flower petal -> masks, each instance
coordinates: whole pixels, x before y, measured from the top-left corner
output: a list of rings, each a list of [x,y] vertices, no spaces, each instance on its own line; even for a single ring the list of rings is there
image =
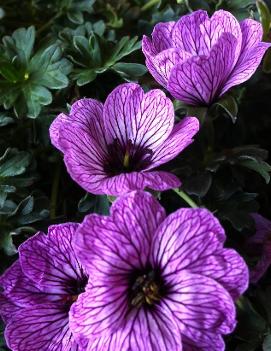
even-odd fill
[[[67,223],[49,227],[47,236],[42,233],[38,233],[19,246],[20,261],[24,274],[30,279],[36,283],[38,287],[45,292],[58,295],[63,294],[67,295],[67,290],[74,281],[79,281],[82,277],[82,269],[75,256],[71,242],[74,233],[78,225],[75,223]]]
[[[194,55],[201,53],[202,43],[202,35],[200,29],[200,25],[209,19],[207,12],[202,10],[198,10],[186,16],[181,17],[179,21],[178,20],[172,30],[172,38],[173,46],[181,49],[190,53]]]
[[[236,324],[236,316],[235,307],[232,299],[228,292],[218,283],[212,279],[198,274],[192,274],[184,270],[183,272],[166,279],[166,283],[169,287],[169,293],[165,300],[165,301],[175,317],[177,319],[183,334],[186,334],[186,326],[203,331],[207,331],[216,334],[216,333],[227,334],[232,332]]]
[[[152,311],[146,310],[132,311],[126,320],[126,323],[121,330],[117,331],[111,335],[104,335],[90,342],[86,351],[143,351],[141,350],[148,351],[182,351],[182,347],[181,336],[178,329],[174,323],[171,314],[166,314],[159,306]]]
[[[155,56],[151,57],[146,57],[146,65],[149,71],[157,82],[166,88],[167,87],[167,83],[169,79],[172,68],[178,63],[182,63],[186,60],[191,57],[191,54],[187,52],[177,48],[171,48],[161,52]]]
[[[73,345],[74,341],[68,325],[68,316],[67,311],[62,311],[59,305],[51,304],[47,304],[23,309],[12,318],[6,327],[5,336],[8,347],[13,350],[24,351],[22,350],[41,351],[69,351],[74,350]]]
[[[218,220],[207,209],[197,209],[183,208],[168,216],[160,226],[153,241],[152,258],[152,263],[156,266],[161,267],[164,275],[173,275],[178,274],[184,269],[189,269],[190,265],[198,260],[202,257],[206,257],[213,254],[222,248],[225,237],[224,231]]]
[[[186,325],[182,327],[184,331],[182,334],[182,341],[184,346],[184,350],[189,351],[225,351],[225,344],[222,337],[218,334],[200,330]]]
[[[65,145],[66,150],[64,159],[68,172],[73,180],[79,184],[83,188],[87,191],[97,194],[102,194],[101,190],[102,186],[101,181],[107,177],[104,170],[104,163],[107,156],[107,150],[101,146],[103,142],[96,142],[92,136],[95,132],[95,127],[93,126],[92,134],[78,127],[73,123],[66,123],[62,128],[63,130],[60,139],[62,145]]]
[[[108,144],[112,143],[117,139],[125,148],[129,140],[135,145],[153,150],[167,138],[173,128],[174,120],[174,108],[171,100],[167,98],[163,92],[159,90],[152,90],[145,94],[139,85],[131,83],[119,85],[115,90],[113,90],[106,100],[104,108],[104,118]]]
[[[51,124],[49,130],[49,131],[51,142],[57,149],[63,152],[64,152],[64,150],[59,143],[59,133],[61,125],[66,121],[69,117],[63,113],[62,113],[58,115]]]
[[[170,135],[166,141],[155,151],[152,157],[152,164],[148,169],[158,166],[171,160],[177,156],[180,152],[193,142],[193,137],[198,131],[200,126],[197,118],[193,117],[185,117],[182,121],[175,125]]]
[[[31,306],[36,304],[43,303],[49,300],[49,296],[45,294],[36,286],[35,282],[27,278],[22,271],[21,266],[18,259],[11,267],[6,270],[4,274],[0,278],[0,285],[3,289],[3,295],[9,302],[21,307]]]
[[[243,259],[236,251],[229,249],[222,249],[222,250],[212,255],[203,257],[194,262],[189,266],[188,271],[194,273],[203,275],[211,278],[220,283],[231,295],[233,299],[237,299],[248,287],[248,277],[249,275],[248,268]]]
[[[100,193],[104,193],[108,195],[119,196],[135,190],[143,190],[147,188],[152,189],[158,191],[162,191],[170,189],[175,187],[179,187],[181,183],[179,179],[175,175],[168,172],[160,171],[150,171],[146,172],[139,172],[123,173],[119,175],[113,177],[109,177],[103,180],[101,183],[100,189],[102,189]]]
[[[241,29],[242,33],[242,45],[241,49],[240,56],[233,71],[227,81],[221,93],[221,95],[233,86],[240,84],[249,79],[254,73],[258,67],[266,50],[270,47],[271,43],[265,43],[261,42],[263,34],[262,24],[252,19],[244,19],[240,24]]]
[[[213,100],[217,98],[220,93],[224,80],[230,73],[236,56],[235,52],[237,43],[237,39],[230,33],[223,33],[217,43],[212,48],[209,56],[199,56],[190,58],[182,64],[178,64],[172,68],[168,85],[168,89],[172,96],[189,104],[194,105],[209,105]]]
[[[240,58],[236,64],[234,69],[223,88],[220,94],[220,96],[222,95],[232,87],[240,84],[248,80],[255,72],[260,64],[263,57],[266,51],[271,45],[271,43],[266,43],[262,42],[257,45],[246,51],[244,55],[240,56]]]
[[[107,282],[105,278],[103,282],[99,280],[98,285],[94,280],[94,285],[89,288],[87,292],[80,294],[77,301],[72,306],[70,312],[70,325],[71,329],[75,335],[80,335],[86,338],[91,339],[97,338],[102,334],[106,335],[111,334],[123,325],[128,312],[127,295],[128,286],[127,281],[124,277],[118,276],[117,279],[115,274],[115,284],[112,283],[112,278],[111,276]]]
[[[167,217],[164,209],[152,195],[146,192],[141,191],[139,192],[133,192],[116,200],[111,207],[111,216],[118,229],[127,239],[127,243],[134,247],[138,253],[138,257],[144,266],[147,262],[149,258],[149,249],[156,230],[161,223]]]
[[[149,258],[149,252],[153,237],[158,226],[165,219],[165,212],[158,202],[150,194],[142,192],[133,192],[117,200],[111,207],[111,217],[106,217],[95,215],[91,215],[87,216],[79,227],[76,234],[76,238],[74,242],[76,252],[81,260],[88,269],[91,277],[97,276],[98,272],[104,272],[107,280],[109,281],[107,267],[111,271],[112,267],[120,269],[120,274],[126,273],[131,269],[144,267]],[[97,272],[94,266],[100,267]]]
[[[3,295],[5,294],[0,293],[0,319],[1,317],[4,322],[4,323],[8,323],[11,318],[14,317],[17,312],[20,311],[21,308],[13,303],[8,298]]]
[[[261,23],[251,19],[245,19],[240,23],[240,27],[242,32],[242,49],[241,56],[244,56],[246,51],[253,47],[257,46],[261,41],[263,36],[263,30],[262,25]]]

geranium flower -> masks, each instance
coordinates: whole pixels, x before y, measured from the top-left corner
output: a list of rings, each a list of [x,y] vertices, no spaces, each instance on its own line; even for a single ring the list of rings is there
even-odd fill
[[[248,243],[248,247],[253,255],[254,256],[258,256],[259,258],[255,266],[251,269],[250,274],[250,281],[255,284],[262,278],[271,264],[271,221],[256,213],[254,213],[250,216],[252,216],[255,222],[256,232],[253,236],[249,238]]]
[[[181,209],[167,217],[164,209],[149,193],[139,192],[132,192],[120,198],[113,203],[110,216],[88,215],[79,227],[74,240],[75,250],[92,278],[92,285],[88,285],[85,292],[79,296],[77,303],[71,307],[70,326],[75,334],[89,339],[87,351],[138,351],[225,350],[222,335],[232,332],[236,324],[234,300],[248,287],[248,270],[242,258],[233,249],[224,249],[225,233],[217,219],[207,209]]]
[[[176,22],[159,23],[154,28],[151,39],[144,35],[142,45],[148,69],[158,83],[165,87],[175,98],[191,105],[209,105],[231,88],[248,80],[257,69],[265,52],[271,44],[261,42],[263,33],[261,24],[251,19],[245,19],[239,24],[237,20],[231,13],[222,10],[216,11],[210,19],[206,11],[199,10],[182,17]]]
[[[5,338],[8,346],[11,350],[18,351],[78,351],[79,347],[72,334],[69,327],[69,311],[71,306],[76,303],[78,296],[84,291],[88,278],[86,273],[76,257],[71,245],[71,241],[78,224],[69,223],[49,227],[48,235],[40,232],[23,243],[19,248],[19,258],[0,278],[0,286],[3,290],[0,297],[0,315],[6,323]]]
[[[153,169],[175,157],[187,146],[192,142],[192,138],[199,128],[198,120],[193,117],[187,117],[174,126],[174,110],[172,102],[159,90],[152,90],[145,94],[139,85],[131,83],[117,86],[107,98],[104,104],[92,99],[82,99],[73,104],[69,116],[61,114],[56,118],[50,128],[51,142],[64,153],[64,158],[68,171],[73,179],[87,191],[95,194],[120,195],[133,190],[148,188],[160,191],[180,186],[180,181],[176,176],[170,173]]]

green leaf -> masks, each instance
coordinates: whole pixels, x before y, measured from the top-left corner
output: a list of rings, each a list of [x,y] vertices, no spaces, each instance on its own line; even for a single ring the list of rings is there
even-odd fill
[[[61,49],[59,45],[54,44],[45,49],[40,51],[35,54],[31,60],[29,68],[32,80],[36,81],[40,85],[44,86],[51,89],[60,89],[64,88],[68,86],[68,79],[66,75],[70,72],[72,68],[71,64],[68,60],[64,59],[60,59],[62,54]]]
[[[11,37],[7,36],[3,38],[3,42],[5,46],[9,49],[9,52],[13,58],[17,52],[19,55],[21,51],[24,55],[25,60],[28,61],[31,55],[33,49],[35,38],[35,28],[32,26],[26,29],[24,28],[20,28],[16,30],[15,30]]]
[[[270,28],[271,20],[271,16],[270,11],[266,3],[262,0],[257,0],[256,3],[258,11],[260,16],[260,20],[262,24],[264,36],[264,40],[265,42],[268,38]]]
[[[143,75],[147,72],[147,68],[144,65],[135,63],[129,63],[119,62],[112,66],[111,68],[125,78],[132,77],[139,77]]]
[[[269,164],[262,160],[259,160],[251,158],[247,158],[240,161],[239,164],[244,167],[248,168],[255,171],[261,175],[264,179],[267,184],[269,183],[270,179],[271,166]]]
[[[74,11],[68,11],[67,14],[68,19],[72,22],[76,24],[82,24],[84,21],[84,17],[82,12],[80,11],[72,10]]]
[[[76,71],[72,74],[72,78],[77,81],[76,82],[78,86],[82,86],[91,82],[96,78],[97,74],[94,69],[89,69],[87,70],[80,71],[74,70]]]
[[[230,95],[226,95],[220,99],[215,105],[220,106],[227,114],[231,119],[233,123],[235,123],[237,119],[238,110],[238,106],[236,101],[234,97]]]
[[[16,149],[9,148],[0,159],[0,182],[2,182],[1,178],[11,177],[19,175],[25,172],[26,168],[29,166],[30,162],[30,157],[29,153],[23,151],[19,151]]]
[[[0,113],[0,127],[3,127],[9,124],[14,123],[14,119],[12,117],[8,116],[4,113]]]
[[[125,36],[117,43],[113,49],[112,53],[109,60],[108,59],[107,64],[111,66],[112,65],[124,57],[135,51],[140,49],[141,47],[141,41],[137,42],[137,37],[130,39],[130,37],[126,36]]]
[[[266,336],[263,343],[263,351],[271,351],[271,334],[270,334]]]
[[[52,101],[52,95],[48,89],[42,86],[38,85],[34,85],[32,86],[26,86],[23,90],[26,102],[27,107],[28,109],[27,116],[31,118],[35,118],[39,115],[42,106],[50,104]]]

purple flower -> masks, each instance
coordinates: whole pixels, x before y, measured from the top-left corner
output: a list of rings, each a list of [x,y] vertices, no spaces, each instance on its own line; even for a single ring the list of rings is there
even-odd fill
[[[256,232],[253,236],[249,238],[248,243],[248,248],[254,256],[258,256],[259,258],[254,268],[251,269],[250,274],[250,281],[255,284],[260,280],[267,270],[271,264],[271,221],[256,213],[250,215],[254,218],[256,228]]]
[[[61,114],[56,118],[50,128],[50,135],[53,144],[64,153],[64,158],[68,171],[73,179],[87,191],[96,194],[120,195],[133,190],[140,190],[146,187],[160,191],[179,186],[180,182],[176,176],[168,172],[152,170],[158,166],[172,159],[193,141],[192,138],[199,129],[199,124],[197,119],[193,117],[187,117],[174,126],[174,109],[172,103],[161,90],[152,90],[145,94],[139,85],[130,83],[118,86],[107,98],[104,104],[92,99],[82,99],[73,104],[69,116]]]
[[[0,297],[0,315],[6,323],[5,336],[9,348],[14,351],[79,351],[79,347],[69,327],[69,311],[71,306],[76,303],[77,298],[84,290],[87,283],[87,275],[76,257],[71,244],[72,238],[79,224],[69,223],[49,227],[48,235],[40,232],[23,243],[19,248],[19,258],[0,278],[0,286],[3,290]]]
[[[164,209],[149,193],[139,192],[132,192],[115,201],[111,208],[111,215],[107,217],[94,214],[87,216],[78,229],[74,242],[75,250],[92,278],[92,284],[87,286],[85,292],[79,296],[77,303],[71,307],[70,326],[75,334],[89,339],[87,351],[182,351],[201,350],[210,351],[225,350],[222,335],[232,332],[236,324],[234,300],[248,287],[248,270],[242,258],[233,249],[224,249],[225,233],[217,219],[207,209],[181,209],[167,217]]]
[[[209,105],[232,87],[248,80],[257,69],[266,50],[271,44],[261,42],[263,33],[261,24],[251,19],[245,19],[239,24],[235,17],[229,12],[221,10],[216,12],[210,19],[206,11],[200,10],[182,17],[176,22],[159,23],[154,28],[151,39],[145,36],[143,38],[143,51],[146,57],[146,65],[156,81],[166,88],[175,98],[181,100],[190,105]]]

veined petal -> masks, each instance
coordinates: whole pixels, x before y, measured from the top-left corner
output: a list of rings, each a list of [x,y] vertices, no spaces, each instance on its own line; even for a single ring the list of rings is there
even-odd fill
[[[193,142],[193,136],[198,132],[199,128],[199,122],[197,118],[193,117],[185,117],[182,121],[175,125],[170,135],[166,141],[157,149],[155,151],[152,157],[152,165],[147,169],[151,169],[169,161],[176,157],[180,152]]]
[[[245,19],[240,23],[240,27],[242,32],[242,48],[241,57],[245,55],[245,52],[251,48],[256,46],[261,42],[263,35],[263,29],[261,23],[251,19]]]
[[[106,279],[110,279],[109,273],[111,272],[113,267],[117,276],[129,273],[131,269],[140,267],[140,262],[138,252],[127,238],[117,227],[110,217],[92,214],[85,217],[78,229],[73,243],[77,255],[83,265],[87,268],[91,281],[96,281]],[[143,249],[148,250],[148,248]]]
[[[106,135],[108,144],[112,144],[117,139],[124,148],[129,141],[136,145],[153,150],[165,140],[172,130],[174,122],[174,110],[172,102],[165,95],[161,90],[152,90],[145,94],[140,86],[132,83],[123,84],[114,89],[108,97],[105,103],[104,110],[104,119],[106,130]]]
[[[13,303],[13,302],[1,293],[0,294],[0,319],[1,317],[4,322],[4,323],[8,323],[9,320],[13,317],[14,317],[17,312],[20,311],[21,308]]]
[[[181,184],[180,180],[173,174],[163,171],[145,171],[140,172],[123,173],[119,175],[111,177],[108,177],[102,180],[100,189],[102,189],[101,192],[96,193],[105,193],[114,196],[118,196],[137,190],[151,189],[159,191],[167,190],[175,187],[179,187]]]
[[[218,220],[207,209],[197,209],[183,208],[168,216],[160,226],[153,241],[152,256],[152,263],[156,266],[162,267],[163,275],[179,274],[184,269],[189,269],[189,266],[201,258],[211,255],[222,248],[225,238],[225,234],[223,229]]]
[[[170,75],[172,69],[177,63],[182,63],[186,60],[191,57],[191,54],[187,52],[177,48],[170,48],[161,52],[155,56],[146,58],[146,65],[149,71],[152,75],[156,81],[166,88]]]
[[[175,324],[171,314],[165,313],[159,306],[152,311],[144,310],[132,311],[127,317],[125,325],[119,330],[110,335],[104,335],[89,342],[87,351],[143,351],[141,350],[148,351],[182,351],[182,347],[181,336],[178,329]]]
[[[4,274],[0,278],[0,285],[3,289],[3,295],[7,300],[5,301],[20,307],[24,307],[31,306],[37,304],[41,304],[47,301],[48,302],[50,297],[53,301],[54,297],[52,296],[48,296],[41,291],[36,285],[34,281],[26,277],[22,271],[21,266],[18,259],[11,267],[6,270]],[[1,307],[0,309],[0,315],[1,313]]]
[[[173,46],[181,49],[190,53],[194,55],[200,54],[200,51],[202,47],[202,35],[200,29],[200,24],[204,23],[205,21],[209,19],[207,12],[202,10],[198,10],[189,15],[181,17],[179,21],[178,20],[172,30],[172,38]]]
[[[217,43],[212,48],[209,56],[199,56],[190,58],[182,64],[178,64],[172,69],[167,87],[170,93],[176,98],[192,105],[207,105],[217,98],[221,91],[224,80],[231,72],[236,56],[236,51],[237,39],[230,33],[223,33]]]
[[[119,230],[126,238],[128,243],[132,245],[138,253],[138,257],[142,263],[142,266],[146,264],[149,258],[149,250],[156,230],[165,218],[166,216],[165,210],[153,196],[146,192],[141,191],[137,192],[133,192],[116,200],[113,204],[110,211],[112,218]]]
[[[170,291],[164,302],[166,303],[179,323],[183,334],[186,334],[186,326],[211,333],[216,333],[227,334],[232,332],[236,324],[236,316],[235,307],[232,299],[228,292],[218,283],[212,279],[198,274],[192,274],[185,271],[181,273],[165,280],[169,286]]]
[[[6,327],[5,333],[5,337],[8,347],[14,350],[23,351],[27,350],[36,351],[74,351],[77,349],[73,347],[74,341],[68,325],[68,316],[67,311],[61,310],[60,306],[56,304],[43,304],[45,305],[34,306],[30,308],[21,309],[9,322]]]
[[[86,190],[95,194],[102,194],[101,187],[102,189],[101,181],[107,177],[104,170],[104,163],[107,156],[107,151],[103,149],[91,138],[89,134],[83,131],[79,131],[70,123],[65,126],[65,132],[63,131],[63,139],[69,146],[66,150],[64,157],[64,159],[68,172],[73,180]]]
[[[138,84],[132,83],[128,83],[126,84],[121,84],[110,93],[105,101],[103,115],[104,113],[104,120],[106,131],[106,137],[108,144],[110,144],[117,140],[121,143],[125,147],[128,140],[134,141],[133,140],[137,132],[137,115],[139,114],[141,101],[142,101],[144,93],[142,88]]]
[[[67,121],[69,117],[63,113],[62,113],[58,115],[51,124],[49,130],[49,131],[51,142],[57,149],[63,152],[64,152],[64,150],[59,143],[59,132],[62,124],[66,122],[64,121]]]
[[[70,121],[73,125],[75,124],[87,133],[97,144],[101,148],[106,151],[105,134],[105,130],[103,118],[103,104],[97,100],[88,98],[84,98],[79,100],[78,100],[72,105],[70,113]]]
[[[249,275],[248,268],[242,257],[235,251],[231,249],[223,249],[212,255],[207,256],[200,258],[192,263],[188,268],[189,272],[206,276],[213,279],[222,285],[231,295],[233,299],[237,299],[248,287]]]
[[[113,286],[112,279],[101,281],[93,284],[89,290],[79,296],[78,300],[72,306],[70,312],[70,327],[75,335],[81,335],[88,339],[94,339],[100,336],[101,334],[106,335],[111,334],[119,328],[122,328],[128,313],[127,294],[128,288],[127,279],[119,277]]]
[[[77,228],[78,224],[74,223],[66,223],[49,227],[47,236],[42,233],[39,233],[29,239],[19,247],[20,261],[23,271],[28,278],[35,282],[40,289],[45,292],[58,295],[64,294],[67,295],[70,286],[73,282],[81,280],[83,272],[74,253],[71,242],[74,233]]]
[[[184,350],[189,351],[225,351],[225,344],[223,339],[220,334],[207,332],[205,329],[204,331],[185,325],[181,325],[182,335],[182,339]]]
[[[247,50],[244,55],[240,56],[239,60],[237,61],[236,65],[228,79],[223,87],[222,92],[220,93],[220,97],[222,95],[232,87],[240,84],[244,82],[250,78],[254,74],[258,67],[266,51],[271,45],[271,43],[266,43],[262,42],[257,45]]]
[[[160,52],[171,47],[172,47],[172,43],[171,34],[172,29],[175,24],[176,23],[172,21],[170,22],[160,23],[156,24],[152,33],[152,40],[145,36],[143,36],[142,45],[142,50],[144,54],[148,57],[149,56],[157,55]]]

